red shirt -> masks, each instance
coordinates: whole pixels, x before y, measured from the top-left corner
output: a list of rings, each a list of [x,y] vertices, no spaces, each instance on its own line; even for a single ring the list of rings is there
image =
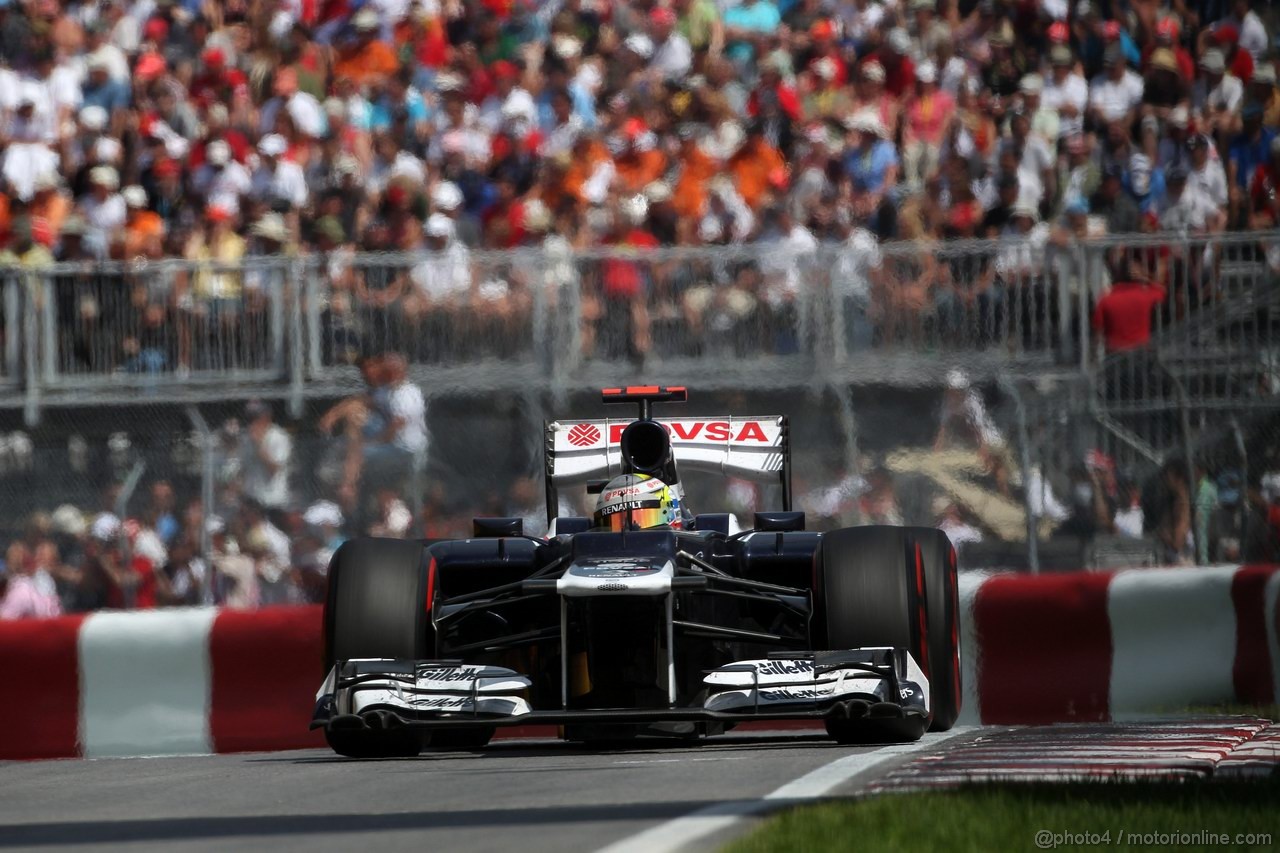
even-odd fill
[[[627,260],[615,259],[607,259],[602,262],[602,288],[605,295],[613,299],[633,299],[643,295],[646,285],[646,280],[640,265]],[[605,241],[606,245],[624,246],[645,249],[657,248],[659,244],[656,238],[643,229],[635,228],[623,236]]]
[[[1268,162],[1257,167],[1250,181],[1249,188],[1253,212],[1260,212],[1274,209],[1276,202],[1276,196],[1280,189],[1280,176],[1277,172]]]
[[[798,121],[801,116],[801,104],[795,90],[785,85],[779,85],[774,90],[780,109],[793,121]],[[753,117],[759,115],[760,90],[755,90],[750,95],[747,107],[748,114]]]
[[[134,609],[147,609],[154,608],[156,604],[156,595],[154,570],[150,561],[140,556],[134,556],[131,563],[131,569],[139,578],[138,585],[134,588],[133,605]],[[113,583],[108,588],[107,599],[107,606],[113,608],[123,608],[127,605],[124,590]]]
[[[1102,333],[1107,351],[1112,352],[1140,347],[1150,341],[1152,309],[1164,301],[1167,292],[1163,286],[1126,282],[1115,283],[1099,301],[1093,313],[1092,327]]]
[[[863,63],[875,60],[879,62],[885,70],[884,90],[895,98],[901,97],[903,93],[912,88],[915,82],[915,65],[912,59],[905,55],[891,59],[892,54],[876,51],[863,58],[859,65],[859,69]]]
[[[1229,73],[1239,79],[1247,86],[1252,80],[1254,69],[1254,62],[1252,56],[1248,51],[1241,48],[1237,48],[1228,68]]]

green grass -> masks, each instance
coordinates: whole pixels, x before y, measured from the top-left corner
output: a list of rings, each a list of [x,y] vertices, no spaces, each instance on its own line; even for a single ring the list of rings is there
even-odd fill
[[[865,851],[925,851],[929,853],[1014,853],[1044,849],[1069,850],[1227,850],[1280,848],[1280,776],[1263,779],[1235,781],[1147,782],[1114,782],[975,786],[951,791],[885,795],[863,800],[834,802],[789,810],[773,817],[761,829],[724,848],[724,853],[741,853]],[[1155,844],[1129,843],[1129,833],[1228,833],[1230,843],[1193,844],[1174,839]],[[1036,836],[1038,832],[1092,834],[1084,843],[1038,844]],[[1234,843],[1237,833],[1270,833],[1270,842],[1251,845]]]

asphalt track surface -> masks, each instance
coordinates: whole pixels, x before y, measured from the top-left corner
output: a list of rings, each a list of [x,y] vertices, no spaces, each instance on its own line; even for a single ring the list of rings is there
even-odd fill
[[[0,764],[0,849],[219,851],[234,849],[378,851],[592,851],[648,832],[646,839],[681,816],[760,799],[842,758],[844,767],[861,765],[860,754],[875,768],[841,780],[836,791],[850,791],[903,761],[891,747],[842,747],[813,732],[755,732],[710,738],[699,745],[590,750],[552,740],[496,741],[484,750],[465,753],[426,753],[415,759],[355,761],[322,750],[167,758],[76,760]],[[694,846],[711,850],[725,835],[719,831]],[[888,749],[888,757],[870,755]]]

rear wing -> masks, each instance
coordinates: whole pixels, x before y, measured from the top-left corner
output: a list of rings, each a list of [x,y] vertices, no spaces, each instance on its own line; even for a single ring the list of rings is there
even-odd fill
[[[786,416],[658,418],[654,419],[668,430],[673,457],[681,470],[697,470],[766,483],[779,483],[783,494],[783,509],[789,511],[792,503],[789,423]],[[623,431],[635,418],[620,418],[546,423],[545,435],[546,481],[549,517],[554,517],[558,507],[557,491],[561,487],[610,478],[624,473],[619,443]]]

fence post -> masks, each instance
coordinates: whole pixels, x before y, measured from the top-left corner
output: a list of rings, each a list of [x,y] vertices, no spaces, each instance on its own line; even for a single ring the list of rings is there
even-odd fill
[[[1192,452],[1191,431],[1189,412],[1189,402],[1184,384],[1168,366],[1158,352],[1154,352],[1154,361],[1168,377],[1173,386],[1180,418],[1181,434],[1188,485],[1192,524],[1190,531],[1193,551],[1198,558],[1200,537],[1196,529],[1198,517],[1196,502],[1198,486],[1195,477],[1195,463]]]
[[[202,521],[200,533],[200,554],[205,566],[206,574],[202,598],[205,605],[215,605],[216,571],[212,557],[212,544],[208,521],[213,511],[214,499],[215,460],[214,455],[214,435],[207,422],[195,405],[188,405],[185,410],[189,420],[199,436],[201,457],[201,499],[203,506]]]
[[[282,283],[289,300],[289,325],[287,338],[289,347],[287,373],[290,386],[288,409],[291,418],[298,419],[303,415],[303,397],[305,364],[303,307],[302,290],[305,278],[300,269],[302,262],[295,258],[288,263],[287,270]]]
[[[7,276],[4,281],[5,340],[4,367],[5,378],[16,382],[19,378],[18,372],[21,359],[21,336],[22,308],[21,292],[17,282]]]
[[[127,506],[139,483],[146,469],[146,461],[139,458],[134,464],[122,485],[113,507],[113,512],[121,522],[118,538],[123,562],[123,568],[130,571],[132,566],[132,547],[124,523],[127,516]],[[124,609],[133,609],[136,604],[136,590],[134,586],[127,586],[123,591]]]
[[[532,291],[531,335],[534,358],[540,362],[543,370],[549,375],[555,370],[556,362],[555,354],[552,350],[554,336],[549,330],[551,313],[548,309],[548,297],[547,290],[551,285],[548,280],[545,249],[521,249],[515,259],[516,266],[527,270]]]
[[[1008,393],[1014,404],[1016,424],[1024,486],[1023,499],[1027,533],[1027,551],[1029,571],[1033,574],[1038,574],[1040,569],[1038,550],[1038,531],[1037,518],[1032,509],[1031,489],[1025,487],[1029,482],[1032,464],[1029,433],[1026,408],[1021,394],[1014,383],[1007,375],[1000,374],[997,381],[1000,388]],[[1041,476],[1042,484],[1045,473],[1042,469]]]
[[[1079,365],[1082,372],[1088,371],[1091,359],[1091,336],[1091,318],[1089,308],[1091,292],[1091,283],[1095,278],[1093,272],[1095,257],[1090,250],[1091,246],[1082,241],[1078,241],[1075,246],[1077,268],[1081,271],[1082,279],[1078,289],[1079,313]]]
[[[1231,420],[1231,427],[1235,444],[1241,467],[1240,478],[1240,517],[1241,521],[1240,550],[1239,558],[1243,562],[1249,559],[1247,552],[1249,541],[1249,521],[1250,513],[1248,492],[1249,484],[1249,469],[1247,448],[1238,418],[1233,416]]]
[[[42,372],[43,381],[47,386],[56,380],[58,354],[58,345],[56,307],[52,283],[45,280],[43,274],[38,278],[32,275],[32,280],[41,308],[42,330],[41,328]]]
[[[852,398],[852,389],[848,384],[833,382],[828,386],[839,402],[838,413],[844,436],[843,454],[846,478],[851,477],[857,468],[858,454],[858,430],[856,413]],[[862,517],[850,520],[841,519],[841,523],[862,523]]]
[[[318,375],[322,369],[321,346],[321,323],[318,291],[316,285],[318,270],[323,260],[310,257],[303,262],[306,267],[303,276],[303,291],[305,295],[305,303],[308,367],[312,376]]]
[[[271,258],[258,261],[263,265],[262,274],[268,284],[269,314],[268,319],[269,327],[268,331],[271,365],[271,370],[274,379],[278,380],[286,375],[285,340],[285,269],[281,259]]]
[[[39,424],[41,380],[39,364],[40,359],[38,306],[36,295],[32,290],[26,277],[22,277],[21,284],[23,292],[23,333],[25,396],[24,417],[25,424],[29,427],[34,427]]]

